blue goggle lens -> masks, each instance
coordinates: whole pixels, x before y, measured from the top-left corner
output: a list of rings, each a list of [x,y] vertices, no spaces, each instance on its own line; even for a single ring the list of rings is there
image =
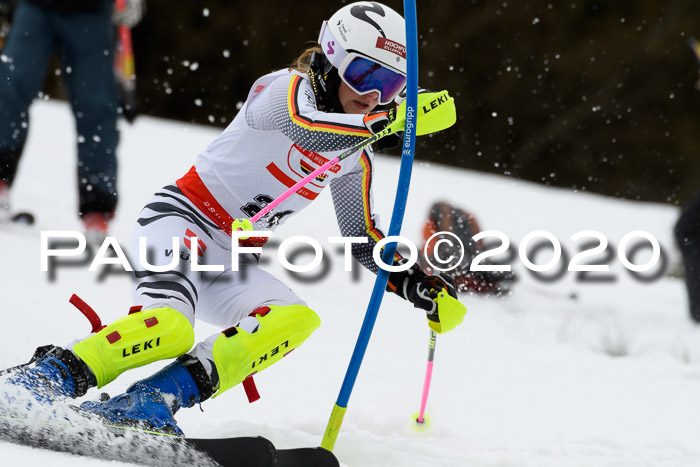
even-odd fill
[[[364,93],[370,91],[377,91],[381,94],[380,101],[383,104],[388,103],[405,85],[406,81],[406,77],[399,73],[389,69],[371,60],[361,57],[355,57],[348,65],[343,73],[343,77],[347,84],[351,86],[357,93]]]

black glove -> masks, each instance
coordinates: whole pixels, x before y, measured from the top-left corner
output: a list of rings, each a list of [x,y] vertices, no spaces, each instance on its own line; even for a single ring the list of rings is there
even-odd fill
[[[398,131],[381,139],[376,145],[377,150],[388,149],[399,147],[403,139],[403,131]],[[377,133],[395,120],[396,116],[396,111],[394,108],[394,115],[380,127],[379,120],[376,124],[377,129],[376,130],[368,125],[368,117],[371,117],[376,114],[381,114],[388,111],[377,111],[371,112],[365,116],[365,124],[373,134]],[[394,103],[398,106],[406,100],[406,88],[404,87],[394,99]],[[418,89],[418,94],[426,93],[433,93],[433,91],[421,88]],[[374,119],[370,120],[374,126]]]
[[[405,271],[395,272],[390,273],[386,291],[391,291],[414,304],[414,307],[424,309],[427,313],[428,319],[439,323],[438,309],[437,304],[434,300],[438,295],[441,290],[445,289],[451,297],[457,298],[456,286],[453,278],[444,272],[438,272],[433,275],[427,275],[420,269],[418,265],[414,264],[411,268]],[[394,266],[404,264],[407,260],[403,258],[394,262]]]
[[[396,108],[394,107],[388,110],[380,110],[367,113],[364,117],[364,124],[369,129],[372,134],[376,134],[380,132],[385,128],[396,120]],[[396,132],[382,138],[376,144],[377,151],[397,147],[400,143],[404,132]]]

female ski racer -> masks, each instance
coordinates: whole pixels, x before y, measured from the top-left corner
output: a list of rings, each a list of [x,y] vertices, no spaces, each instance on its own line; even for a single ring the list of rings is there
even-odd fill
[[[258,267],[258,254],[240,254],[237,268],[232,268],[231,229],[234,218],[251,217],[308,173],[385,127],[393,119],[395,110],[374,110],[391,103],[405,86],[406,69],[404,20],[397,12],[377,2],[358,2],[343,7],[322,25],[318,45],[305,50],[290,68],[265,75],[253,84],[246,102],[230,125],[200,154],[191,170],[182,178],[158,191],[142,210],[133,236],[132,251],[139,251],[139,237],[143,237],[152,253],[136,272],[131,313],[68,348],[52,347],[25,371],[14,375],[9,381],[27,388],[40,400],[83,396],[90,387],[103,387],[125,371],[162,359],[177,358],[174,362],[152,376],[130,386],[125,393],[103,402],[85,402],[81,406],[115,424],[136,425],[169,433],[182,434],[173,417],[176,410],[193,406],[242,382],[249,390],[252,386],[251,375],[270,366],[299,345],[320,325],[320,319],[298,296],[276,277]],[[378,269],[372,258],[373,247],[383,236],[372,208],[372,150],[368,147],[347,157],[280,204],[255,224],[255,231],[272,230],[311,203],[323,188],[330,186],[340,230],[345,237],[367,237],[367,243],[355,243],[351,251],[360,263],[376,273]],[[455,326],[446,323],[445,314],[462,317],[466,309],[457,301],[453,279],[444,274],[425,275],[416,264],[406,271],[391,273],[387,289],[425,310],[432,328],[444,332]],[[195,318],[226,329],[193,347]],[[163,254],[176,249],[196,256],[200,265],[224,265],[223,272],[192,271],[187,255]],[[443,288],[450,294],[437,298]]]

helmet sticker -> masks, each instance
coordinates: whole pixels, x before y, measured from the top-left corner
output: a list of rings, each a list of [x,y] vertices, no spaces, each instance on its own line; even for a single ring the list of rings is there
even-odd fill
[[[350,10],[350,14],[355,17],[361,20],[366,22],[371,25],[378,30],[382,37],[386,38],[386,35],[381,27],[373,20],[367,16],[367,12],[372,12],[377,14],[383,17],[386,16],[384,10],[380,4],[375,2],[369,2],[373,6],[361,5],[357,5],[353,6]]]
[[[383,37],[377,37],[376,47],[380,49],[386,50],[395,54],[405,59],[406,57],[406,47],[401,44]]]

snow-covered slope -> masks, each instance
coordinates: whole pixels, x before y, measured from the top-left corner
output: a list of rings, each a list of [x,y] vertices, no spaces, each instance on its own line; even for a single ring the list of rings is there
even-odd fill
[[[658,240],[669,265],[677,260],[670,232],[678,210],[668,206],[616,200],[592,194],[547,188],[517,180],[439,166],[416,163],[403,233],[420,245],[422,223],[432,202],[444,199],[475,214],[483,229],[503,231],[515,246],[531,230],[551,231],[571,258],[581,245],[569,237],[582,230],[598,230],[609,239],[611,255],[592,258],[611,266],[607,282],[584,282],[572,271],[549,282],[535,279],[516,255],[512,263],[520,279],[507,299],[462,296],[469,311],[462,326],[438,339],[432,389],[427,407],[433,425],[421,433],[412,428],[411,415],[418,411],[428,342],[428,329],[422,312],[393,296],[386,296],[334,451],[344,465],[355,467],[389,466],[700,466],[700,330],[689,322],[682,282],[664,275],[645,282],[633,278],[617,257],[617,246],[628,231],[646,230]],[[326,239],[338,234],[329,193],[324,192],[314,205],[279,229],[276,238],[307,234],[320,241],[332,266],[323,280],[307,283],[294,278],[271,258],[266,267],[283,278],[322,317],[323,324],[308,342],[283,362],[255,377],[263,399],[251,405],[238,387],[198,408],[179,412],[177,419],[186,433],[195,436],[264,435],[282,447],[319,444],[343,377],[365,312],[374,276],[362,270],[358,281],[344,271],[341,257]],[[67,301],[73,292],[82,297],[109,322],[123,315],[131,304],[128,277],[124,274],[98,275],[84,263],[57,269],[55,279],[40,271],[39,236],[36,230],[23,233],[0,231],[0,304],[0,368],[28,360],[36,346],[50,343],[63,344],[90,331],[87,322]],[[64,103],[40,102],[33,107],[30,138],[13,195],[14,207],[34,210],[41,230],[77,230],[74,135],[71,113]],[[125,246],[141,206],[155,190],[185,173],[197,155],[219,131],[214,129],[143,117],[133,126],[123,125],[120,151],[120,205],[112,231]],[[0,442],[2,465],[81,466],[108,464]],[[399,160],[376,157],[375,207],[388,227],[398,174]],[[125,374],[105,389],[114,395],[163,363]],[[198,322],[196,334],[200,339],[220,329]],[[650,257],[646,249],[632,258],[638,265]],[[544,264],[551,254],[545,251],[532,260]]]

